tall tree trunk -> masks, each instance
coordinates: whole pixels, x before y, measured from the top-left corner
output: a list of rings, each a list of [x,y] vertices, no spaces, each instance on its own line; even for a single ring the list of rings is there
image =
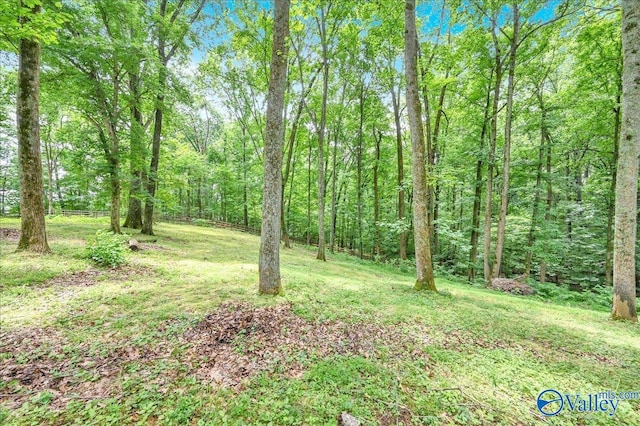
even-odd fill
[[[170,27],[174,24],[182,9],[185,5],[185,1],[180,1],[175,7],[167,22],[159,23],[157,37],[157,58],[160,65],[158,72],[158,77],[156,90],[154,128],[152,143],[152,154],[147,183],[147,196],[144,211],[144,219],[141,233],[148,235],[154,235],[153,228],[153,217],[155,201],[155,195],[158,184],[158,170],[163,117],[165,92],[167,88],[168,71],[167,64],[176,51],[178,46],[177,42],[168,48],[167,43]],[[193,24],[204,7],[206,0],[201,1],[190,16],[189,25]],[[162,21],[167,17],[167,0],[159,0],[159,16]]]
[[[289,0],[276,0],[274,10],[274,23],[272,51],[267,104],[265,141],[264,182],[260,255],[259,262],[259,294],[278,294],[282,291],[280,272],[279,253],[282,207],[282,164],[284,137],[283,117],[284,105],[284,96],[287,77],[288,49],[287,41],[289,30]]]
[[[290,237],[288,231],[285,211],[288,212],[290,205],[285,202],[285,188],[291,174],[291,183],[293,186],[293,173],[291,172],[296,142],[297,129],[304,109],[306,98],[311,90],[319,72],[320,68],[312,77],[307,88],[305,89],[302,64],[299,61],[301,83],[303,90],[302,95],[298,102],[296,113],[292,122],[291,132],[290,132],[287,145],[287,160],[285,164],[285,170],[283,178],[282,187],[283,196],[282,197],[282,210],[281,221],[282,235],[284,242],[286,248],[291,248]],[[285,204],[287,205],[285,210]]]
[[[156,192],[158,181],[158,172],[160,148],[160,144],[162,132],[162,128],[164,95],[159,93],[156,98],[157,105],[155,110],[154,127],[152,142],[152,153],[149,171],[147,178],[147,196],[145,202],[143,227],[142,228],[142,233],[148,235],[154,235],[153,228],[153,217],[155,201],[154,197]],[[162,81],[160,87],[164,88],[166,81],[166,68],[161,67],[159,81]]]
[[[338,170],[337,165],[337,147],[342,128],[342,116],[340,116],[337,121],[334,137],[334,140],[332,154],[332,168],[333,172],[331,178],[331,204],[330,211],[331,209],[330,226],[330,250],[333,254],[335,246],[337,211],[337,203],[336,190]],[[346,82],[342,88],[342,92],[340,100],[340,105],[344,105],[345,97],[347,87]]]
[[[514,93],[516,57],[519,38],[519,27],[520,25],[518,4],[515,0],[512,6],[513,10],[513,34],[510,41],[509,64],[507,91],[507,98],[505,124],[504,158],[503,165],[503,176],[501,192],[501,200],[495,252],[495,261],[493,267],[493,276],[498,277],[501,271],[503,251],[505,235],[507,208],[508,209],[509,188],[510,160],[513,108],[513,97]]]
[[[405,193],[403,185],[404,175],[403,145],[399,103],[400,93],[396,94],[392,87],[391,92],[391,96],[393,108],[396,136],[397,169],[398,213],[398,222],[404,222],[405,214]],[[407,231],[403,230],[399,234],[398,238],[400,259],[405,260],[407,259]],[[400,86],[397,87],[400,91]]]
[[[359,122],[357,156],[357,216],[358,238],[358,245],[359,257],[363,259],[363,245],[362,204],[362,168],[363,146],[364,106],[364,82],[361,82],[360,89],[359,120]]]
[[[125,220],[124,227],[135,229],[141,229],[143,224],[142,217],[142,176],[144,165],[144,130],[142,114],[139,108],[140,96],[140,85],[141,83],[138,66],[130,72],[129,79],[129,88],[132,99],[130,110],[131,118],[130,141],[130,180],[129,203],[127,215]]]
[[[405,0],[405,32],[404,36],[405,50],[406,94],[409,121],[412,144],[413,210],[413,220],[417,277],[415,288],[419,290],[426,289],[432,291],[436,291],[431,255],[429,225],[426,221],[427,217],[427,188],[425,164],[425,150],[421,108],[419,95],[417,53],[418,42],[415,19],[415,0]]]
[[[550,138],[547,143],[546,152],[546,166],[545,175],[547,190],[546,198],[545,217],[545,223],[550,223],[551,219],[551,210],[553,198],[553,194],[551,176],[551,166],[552,146]],[[540,266],[540,276],[539,280],[542,283],[546,282],[547,268],[546,260],[542,259]]]
[[[308,161],[307,165],[308,170],[307,191],[307,220],[306,231],[306,244],[309,245],[311,244],[311,180],[312,182],[311,173],[311,150],[312,148],[310,144],[308,152]]]
[[[295,148],[295,136],[297,132],[298,118],[302,108],[302,101],[300,101],[298,112],[293,120],[292,129],[289,137],[287,149],[287,159],[285,165],[285,170],[282,181],[281,210],[281,233],[284,243],[285,248],[291,248],[290,238],[287,227],[287,222],[285,212],[285,197],[286,185],[290,175],[292,174],[291,170],[293,155]]]
[[[374,254],[377,256],[381,256],[382,252],[381,247],[381,236],[379,224],[379,209],[380,211],[379,202],[379,168],[381,157],[380,155],[381,151],[382,132],[378,131],[376,134],[376,130],[374,127],[373,134],[375,145],[375,159],[373,167],[373,180],[374,202],[373,208],[374,210],[375,245],[375,249]]]
[[[40,146],[39,105],[40,76],[40,60],[41,52],[40,45],[37,41],[21,38],[19,48],[17,111],[18,149],[20,177],[20,198],[21,234],[17,250],[25,250],[39,253],[50,253],[46,235],[44,201],[43,203],[44,191]],[[38,4],[31,8],[31,15],[35,16],[42,11]],[[21,20],[24,25],[31,19],[24,16]]]
[[[621,135],[616,187],[613,286],[613,295],[612,318],[638,321],[636,306],[636,260],[635,251],[637,226],[638,166],[638,158],[640,154],[640,136],[638,132],[640,125],[640,44],[640,0],[622,0],[623,83]]]
[[[197,194],[196,193],[197,198],[198,216],[200,218],[201,218],[203,214],[202,192],[202,178],[198,176],[197,181],[197,190],[196,188]]]
[[[121,233],[120,226],[120,202],[121,194],[120,171],[120,162],[116,155],[110,159],[110,164],[109,168],[111,188],[111,200],[110,223],[110,230],[115,233],[119,234]]]
[[[474,199],[472,215],[472,221],[470,241],[471,249],[469,259],[469,264],[467,277],[470,282],[475,279],[475,264],[477,256],[478,248],[479,227],[482,189],[482,177],[483,161],[480,155],[476,165],[476,172],[474,190]],[[493,69],[489,81],[489,87],[487,91],[486,101],[484,111],[484,115],[480,139],[480,153],[484,150],[485,141],[487,129],[487,124],[489,120],[489,114],[491,103],[491,79],[493,76]]]
[[[56,187],[56,191],[57,193],[60,206],[61,209],[65,209],[64,199],[63,199],[62,195],[62,191],[61,189],[59,176],[57,167],[55,167],[54,170],[54,176]]]
[[[543,100],[542,86],[544,80],[539,88],[538,97],[539,105],[541,113],[541,126],[540,143],[538,157],[538,161],[536,169],[536,184],[534,192],[534,196],[531,221],[527,241],[527,250],[524,268],[524,276],[528,278],[530,274],[533,252],[533,244],[535,240],[535,231],[537,224],[538,213],[541,196],[542,182],[542,173],[544,157],[548,140],[546,125],[546,112]]]
[[[47,170],[47,181],[48,214],[53,216],[54,212],[54,189],[53,174],[54,162],[53,155],[50,138],[49,137],[49,141],[45,143],[45,150]]]
[[[337,210],[337,205],[336,203],[337,199],[336,195],[337,173],[337,147],[340,131],[338,128],[335,133],[332,154],[332,167],[333,169],[331,186],[332,186],[331,198],[330,239],[330,250],[333,254],[335,245],[336,226]]]
[[[441,150],[438,142],[442,118],[444,114],[444,102],[447,88],[447,84],[443,84],[441,88],[438,100],[438,108],[436,112],[432,139],[431,137],[432,148],[432,152],[430,156],[431,171],[435,172],[436,164],[441,161],[444,154],[444,149]],[[439,215],[439,201],[441,188],[439,180],[434,183],[429,185],[430,199],[433,205],[429,209],[433,216],[432,228],[433,254],[436,255],[439,253],[438,223]],[[449,78],[449,69],[445,74],[445,78]]]
[[[419,85],[421,91],[424,108],[424,134],[426,141],[426,150],[427,172],[431,174],[434,170],[435,158],[435,152],[432,139],[431,120],[431,108],[426,81],[427,77],[427,71],[426,66],[432,62],[433,56],[427,61],[422,59],[420,45],[418,40],[417,52],[420,71],[423,83]],[[430,227],[430,235],[433,240],[435,227],[433,214],[435,203],[434,184],[430,181],[427,185],[427,218],[426,220]],[[437,253],[434,249],[432,253]]]
[[[243,188],[242,192],[243,220],[243,225],[247,228],[249,223],[248,216],[248,188],[247,179],[248,181],[247,172],[247,160],[246,155],[247,151],[246,144],[246,129],[247,128],[243,127],[242,132],[243,137],[242,140],[242,176]]]
[[[495,81],[492,107],[491,124],[489,151],[487,165],[487,172],[485,202],[484,233],[484,245],[483,249],[484,253],[483,265],[484,279],[488,285],[492,279],[491,266],[491,239],[492,217],[492,203],[493,181],[495,162],[495,157],[497,134],[497,126],[500,95],[500,89],[502,81],[503,68],[503,64],[497,36],[497,25],[495,17],[492,21],[492,35],[494,43],[495,53]]]
[[[319,26],[322,48],[323,70],[323,82],[320,123],[317,130],[318,136],[318,247],[317,260],[326,261],[325,250],[324,220],[325,198],[325,179],[324,174],[325,170],[324,145],[328,91],[329,70],[328,51],[328,43],[326,31],[326,17],[323,9],[321,12],[321,17],[319,22]]]
[[[613,154],[612,159],[612,174],[608,199],[607,218],[607,235],[605,261],[605,286],[612,286],[613,270],[613,243],[614,233],[613,229],[615,209],[615,202],[616,182],[618,158],[618,153],[620,136],[621,114],[620,102],[622,97],[619,94],[616,99],[614,126]]]
[[[103,119],[105,128],[107,129],[108,137],[104,132],[102,127],[98,127],[98,134],[108,165],[111,197],[110,220],[110,231],[117,234],[121,234],[120,225],[120,198],[121,194],[120,171],[119,146],[117,135],[110,118],[106,117]]]

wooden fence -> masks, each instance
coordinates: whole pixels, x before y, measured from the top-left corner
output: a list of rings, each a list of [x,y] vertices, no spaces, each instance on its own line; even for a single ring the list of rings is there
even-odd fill
[[[63,209],[60,213],[64,216],[70,216],[91,217],[95,218],[102,217],[110,217],[110,211],[100,211],[78,210],[67,210]]]

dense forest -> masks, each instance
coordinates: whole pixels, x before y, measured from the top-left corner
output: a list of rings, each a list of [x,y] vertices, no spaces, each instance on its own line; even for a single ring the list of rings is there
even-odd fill
[[[399,264],[415,262],[416,227],[427,227],[429,255],[436,274],[462,276],[471,281],[516,276],[587,290],[613,285],[617,171],[621,163],[636,159],[630,174],[637,182],[637,149],[619,145],[626,126],[635,126],[636,141],[638,117],[623,118],[623,50],[637,66],[638,51],[631,26],[627,50],[623,48],[622,9],[619,5],[597,0],[517,1],[487,0],[437,0],[418,2],[415,11],[415,64],[407,44],[405,3],[392,1],[300,0],[289,4],[285,50],[273,50],[284,59],[281,135],[269,126],[270,75],[274,74],[272,48],[276,34],[271,1],[208,2],[204,0],[157,1],[89,0],[69,2],[1,0],[0,68],[1,214],[21,214],[18,135],[14,113],[19,102],[18,72],[28,45],[41,51],[39,115],[44,208],[50,216],[70,210],[111,211],[111,230],[152,234],[154,218],[178,217],[229,222],[259,229],[263,224],[263,195],[278,193],[282,239],[287,247],[293,242],[317,245],[320,260],[326,251],[346,249],[361,257]],[[263,165],[279,155],[281,164],[281,187],[264,193]],[[409,67],[417,71],[416,103],[409,99]],[[412,137],[425,144],[424,161],[416,163]],[[638,19],[638,1],[625,1],[630,21]],[[426,177],[424,191],[415,191],[417,173]],[[267,149],[269,138],[281,139],[281,149]],[[413,211],[419,208],[424,220],[416,222]],[[415,196],[425,191],[424,205]]]

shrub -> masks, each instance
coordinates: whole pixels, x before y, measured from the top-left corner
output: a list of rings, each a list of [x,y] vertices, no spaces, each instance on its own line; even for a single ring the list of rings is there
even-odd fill
[[[96,232],[94,240],[89,241],[88,248],[88,257],[101,266],[117,267],[126,263],[125,253],[126,247],[124,243],[127,237],[121,235],[117,235],[107,231],[100,230]]]

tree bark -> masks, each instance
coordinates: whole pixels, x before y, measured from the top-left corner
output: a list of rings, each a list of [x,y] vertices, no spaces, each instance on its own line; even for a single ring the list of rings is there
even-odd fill
[[[397,184],[398,198],[397,202],[398,206],[398,222],[404,222],[405,214],[405,193],[403,185],[404,177],[403,143],[402,138],[402,131],[401,127],[399,102],[400,94],[396,94],[392,86],[391,91],[391,95],[394,117],[396,136],[397,171]],[[398,239],[400,259],[405,260],[407,259],[407,232],[404,230],[399,233]],[[400,86],[398,88],[400,91]]]
[[[142,139],[144,135],[142,114],[139,108],[140,96],[140,80],[139,71],[136,69],[130,72],[129,79],[129,89],[132,97],[131,114],[130,145],[130,180],[129,203],[127,215],[125,220],[124,227],[134,229],[141,229],[143,224],[142,217],[142,200],[141,202],[143,164],[144,160],[144,147]]]
[[[284,136],[283,120],[284,98],[287,76],[288,52],[287,40],[289,31],[289,0],[276,0],[274,10],[274,25],[266,119],[264,174],[263,185],[264,183],[262,215],[261,242],[259,264],[259,294],[279,294],[282,290],[280,273],[279,254],[280,233],[281,231],[280,220],[282,213],[282,167]]]
[[[441,150],[439,144],[439,136],[442,118],[444,114],[444,102],[447,88],[447,84],[443,84],[438,99],[438,108],[436,112],[432,139],[431,137],[432,151],[430,155],[430,165],[432,173],[435,171],[436,164],[444,159],[444,149]],[[439,180],[434,183],[429,185],[430,200],[433,205],[429,209],[433,216],[432,226],[433,254],[437,256],[440,250],[439,245],[438,228],[440,188]],[[446,70],[445,78],[449,78],[449,70]]]
[[[144,218],[142,229],[142,233],[148,235],[154,235],[153,228],[153,215],[155,203],[155,195],[158,183],[158,171],[160,151],[160,145],[162,134],[162,130],[164,107],[164,92],[167,82],[167,60],[164,54],[165,48],[164,38],[160,37],[158,41],[158,55],[161,63],[158,75],[158,93],[156,96],[156,101],[154,121],[154,129],[152,141],[152,146],[151,161],[147,178],[147,196],[145,201]]]
[[[40,45],[37,41],[28,39],[20,39],[19,55],[17,111],[18,150],[20,177],[20,198],[21,234],[17,250],[25,250],[40,253],[46,253],[50,252],[46,236],[44,199],[44,190],[40,146],[39,105],[40,77],[40,60],[41,52]],[[40,6],[36,5],[30,10],[33,16],[41,12]],[[29,17],[22,17],[20,23],[25,24],[29,21]]]
[[[515,0],[512,6],[513,10],[513,34],[510,41],[508,81],[507,86],[507,98],[505,124],[504,158],[503,165],[503,176],[501,192],[501,200],[495,252],[495,261],[493,267],[493,277],[498,277],[501,271],[503,251],[505,235],[507,208],[508,209],[509,188],[510,160],[513,108],[513,100],[514,94],[516,58],[518,45],[520,20],[519,15],[518,3]]]
[[[436,291],[431,255],[429,224],[427,220],[427,188],[425,164],[425,148],[419,92],[417,54],[418,42],[415,19],[415,0],[405,0],[405,31],[404,36],[405,48],[406,95],[412,146],[413,209],[413,220],[417,278],[415,286],[416,290],[426,289],[432,291]]]
[[[607,235],[605,261],[605,286],[611,286],[613,277],[613,246],[614,230],[613,230],[615,210],[615,198],[619,143],[620,137],[621,115],[621,110],[620,105],[622,96],[618,95],[616,99],[616,105],[615,109],[613,150],[612,161],[612,173],[608,200],[607,213]]]
[[[381,234],[379,224],[379,212],[380,208],[379,204],[379,168],[381,157],[381,151],[382,131],[375,132],[377,131],[374,127],[373,135],[375,143],[375,159],[373,167],[373,180],[374,202],[373,209],[374,207],[374,217],[375,239],[375,250],[374,252],[376,256],[381,256],[382,252],[381,247]]]
[[[637,221],[638,169],[638,157],[640,153],[640,135],[638,130],[640,126],[640,44],[640,0],[622,0],[623,79],[622,120],[616,187],[613,283],[613,295],[612,318],[629,320],[634,322],[638,321],[636,306],[636,261],[635,250]]]
[[[337,215],[337,205],[336,203],[337,199],[336,195],[337,175],[337,147],[340,129],[336,129],[332,153],[332,164],[333,170],[331,182],[332,189],[331,196],[331,202],[330,235],[330,250],[333,254],[335,246],[336,223]]]
[[[546,198],[545,217],[545,223],[549,223],[551,219],[551,209],[553,198],[553,193],[551,177],[551,166],[552,146],[550,138],[547,143],[546,152],[546,171],[545,175],[547,190]],[[546,260],[542,259],[540,266],[540,277],[539,279],[541,283],[546,282],[547,268]]]
[[[484,254],[483,265],[484,279],[486,284],[490,284],[492,279],[491,266],[491,239],[492,217],[492,204],[493,178],[495,163],[495,156],[497,133],[498,109],[500,97],[500,89],[502,81],[503,69],[503,65],[499,43],[497,37],[497,24],[495,16],[492,20],[492,35],[494,43],[495,53],[495,81],[492,108],[490,139],[487,166],[487,172],[485,202],[484,233]]]
[[[326,17],[324,9],[322,8],[320,20],[318,23],[322,47],[323,71],[323,84],[320,122],[317,130],[318,136],[318,252],[316,258],[322,261],[326,261],[325,248],[324,222],[325,196],[325,174],[324,145],[328,91],[329,70],[328,53],[328,43],[326,31]]]
[[[357,218],[358,240],[358,253],[360,258],[363,258],[363,239],[362,196],[362,171],[363,143],[364,111],[364,82],[361,82],[360,89],[359,118],[358,140],[357,153]]]
[[[307,185],[307,214],[306,237],[306,244],[309,245],[311,244],[311,180],[312,182],[311,173],[311,151],[312,147],[309,145],[308,155],[307,170],[308,174]]]
[[[467,277],[470,282],[475,279],[475,264],[477,256],[478,248],[479,227],[482,189],[482,171],[484,163],[480,155],[476,165],[476,172],[474,190],[474,199],[472,215],[472,223],[470,241],[471,249],[469,259],[469,264]],[[487,93],[482,128],[480,138],[480,153],[484,150],[485,141],[487,129],[487,124],[489,120],[489,113],[491,105],[491,90],[490,85],[493,74],[492,70]]]
[[[534,196],[531,221],[527,241],[527,251],[525,260],[524,273],[525,278],[529,278],[533,254],[533,244],[535,240],[535,230],[537,225],[537,221],[542,187],[542,173],[544,157],[548,140],[546,125],[546,112],[543,100],[542,85],[544,84],[544,80],[539,87],[538,98],[541,114],[540,143],[538,157],[538,162],[536,168],[536,184],[534,192]]]

